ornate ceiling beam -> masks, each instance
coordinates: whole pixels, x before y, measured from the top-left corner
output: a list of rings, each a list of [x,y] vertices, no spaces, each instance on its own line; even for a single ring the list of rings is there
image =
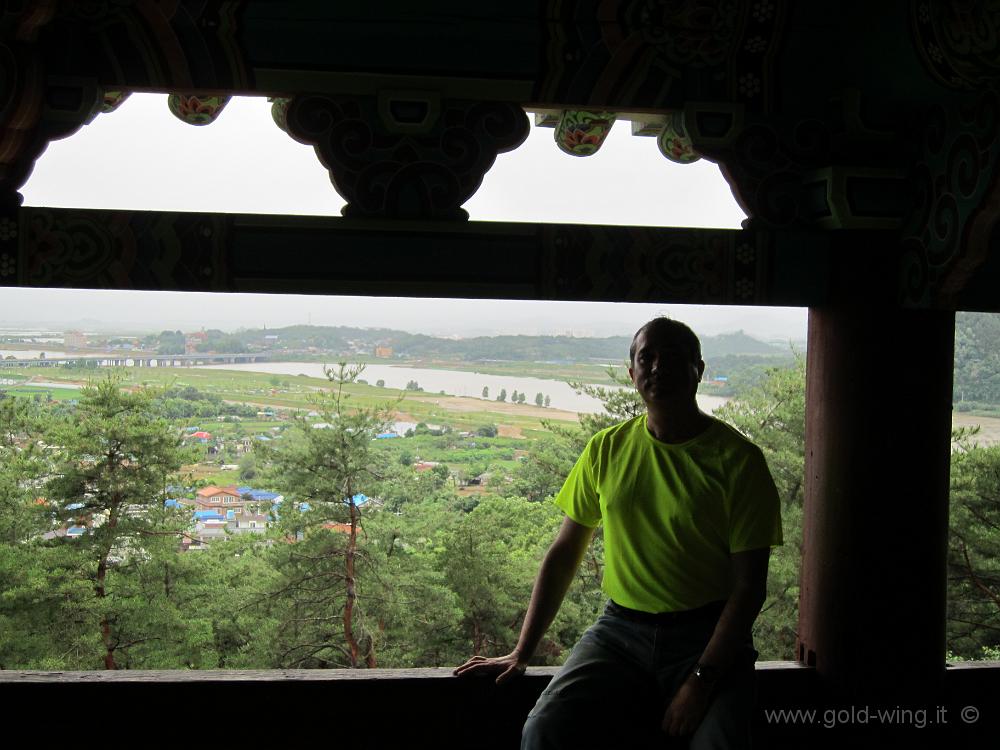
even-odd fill
[[[517,146],[524,126],[518,107],[554,116],[560,145],[576,155],[599,148],[613,117],[631,120],[636,133],[657,135],[662,153],[683,162],[701,156],[718,163],[755,228],[884,232],[878,263],[895,263],[892,291],[904,306],[982,307],[989,281],[1000,277],[1000,146],[998,118],[1000,11],[992,4],[946,4],[790,3],[785,0],[739,0],[724,4],[703,0],[593,0],[508,3],[484,13],[465,2],[446,0],[416,15],[404,0],[363,7],[316,1],[291,4],[244,0],[180,3],[135,2],[89,3],[52,1],[11,5],[0,17],[0,207],[10,210],[39,153],[55,138],[64,137],[132,91],[163,91],[177,95],[177,113],[194,122],[210,121],[230,94],[253,93],[292,100],[275,110],[276,119],[292,136],[313,144],[354,217],[465,219],[460,203],[474,191],[498,152]],[[849,36],[853,54],[839,54]]]
[[[683,3],[628,0],[582,0],[578,2],[515,0],[483,10],[462,0],[440,0],[417,14],[405,0],[364,5],[321,2],[274,3],[267,0],[218,0],[202,3],[161,3],[148,0],[108,3],[82,3],[67,0],[47,3],[57,8],[41,40],[50,71],[93,74],[100,86],[115,90],[254,93],[272,95],[304,92],[355,94],[378,88],[437,88],[445,97],[558,104],[579,109],[674,108],[689,100],[744,98],[763,105],[770,99],[768,68],[772,64],[788,14],[787,0],[716,2],[692,0]]]
[[[829,232],[693,229],[472,222],[433,222],[281,216],[60,209],[22,207],[0,219],[0,285],[189,291],[255,292],[462,297],[711,304],[804,305],[825,302],[830,296],[831,260],[838,242],[858,246],[858,237],[838,239]]]

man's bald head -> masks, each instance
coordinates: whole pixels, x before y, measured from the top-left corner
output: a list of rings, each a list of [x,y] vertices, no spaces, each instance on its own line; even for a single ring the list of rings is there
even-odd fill
[[[634,367],[637,341],[641,334],[652,333],[662,334],[674,341],[681,349],[689,355],[691,364],[698,364],[701,360],[701,352],[700,341],[692,329],[682,322],[666,317],[659,317],[651,320],[638,329],[634,335],[630,347],[630,365]]]

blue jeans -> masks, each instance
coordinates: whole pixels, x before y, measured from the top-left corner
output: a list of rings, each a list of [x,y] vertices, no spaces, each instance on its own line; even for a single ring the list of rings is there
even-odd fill
[[[549,684],[529,714],[522,732],[521,750],[563,750],[585,748],[688,748],[692,750],[745,750],[750,747],[750,726],[755,699],[754,664],[757,654],[750,641],[716,686],[712,703],[695,733],[688,738],[670,738],[659,728],[669,700],[693,669],[714,631],[717,617],[713,616],[666,625],[637,622],[619,615],[610,602],[603,615],[585,632],[563,666]]]

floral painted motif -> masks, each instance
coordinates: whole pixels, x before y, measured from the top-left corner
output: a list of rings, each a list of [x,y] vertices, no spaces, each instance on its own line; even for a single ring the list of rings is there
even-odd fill
[[[168,96],[168,105],[171,112],[182,121],[192,125],[207,125],[214,121],[229,101],[230,96],[201,96],[175,93]]]
[[[750,73],[740,76],[738,82],[738,89],[740,94],[747,97],[752,97],[759,93],[761,88],[761,81],[756,75]]]
[[[684,125],[682,112],[673,112],[669,116],[657,140],[660,151],[667,159],[680,164],[688,164],[700,160],[700,155],[694,150],[693,145]]]
[[[768,20],[775,10],[775,6],[772,0],[760,0],[759,2],[755,3],[752,12],[754,19],[762,23]]]
[[[1,278],[13,275],[16,269],[16,265],[13,257],[6,253],[0,254],[0,278]]]
[[[921,2],[910,7],[915,42],[923,63],[939,81],[952,88],[976,92],[986,90],[995,90],[995,82],[1000,74],[1000,58],[997,54],[998,38],[1000,34],[1000,6],[995,2],[961,3],[937,3]]]
[[[290,102],[290,98],[278,97],[268,97],[271,104],[271,111],[272,119],[279,128],[287,133],[287,110]]]
[[[562,113],[555,134],[556,143],[563,152],[575,156],[588,156],[594,153],[601,147],[615,120],[616,115],[611,112],[599,112],[571,111],[567,110]]]
[[[13,220],[7,217],[0,218],[0,241],[7,241],[17,237],[18,231],[18,224]]]
[[[103,91],[101,110],[102,113],[109,113],[114,111],[129,97],[131,92],[110,90]]]

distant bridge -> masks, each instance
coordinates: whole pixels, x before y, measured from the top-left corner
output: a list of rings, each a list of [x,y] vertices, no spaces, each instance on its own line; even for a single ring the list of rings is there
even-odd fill
[[[265,353],[237,354],[164,355],[136,352],[125,354],[83,356],[65,355],[31,359],[0,359],[0,368],[49,367],[65,366],[72,364],[100,367],[185,367],[203,365],[234,364],[244,364],[270,361],[270,355]]]

